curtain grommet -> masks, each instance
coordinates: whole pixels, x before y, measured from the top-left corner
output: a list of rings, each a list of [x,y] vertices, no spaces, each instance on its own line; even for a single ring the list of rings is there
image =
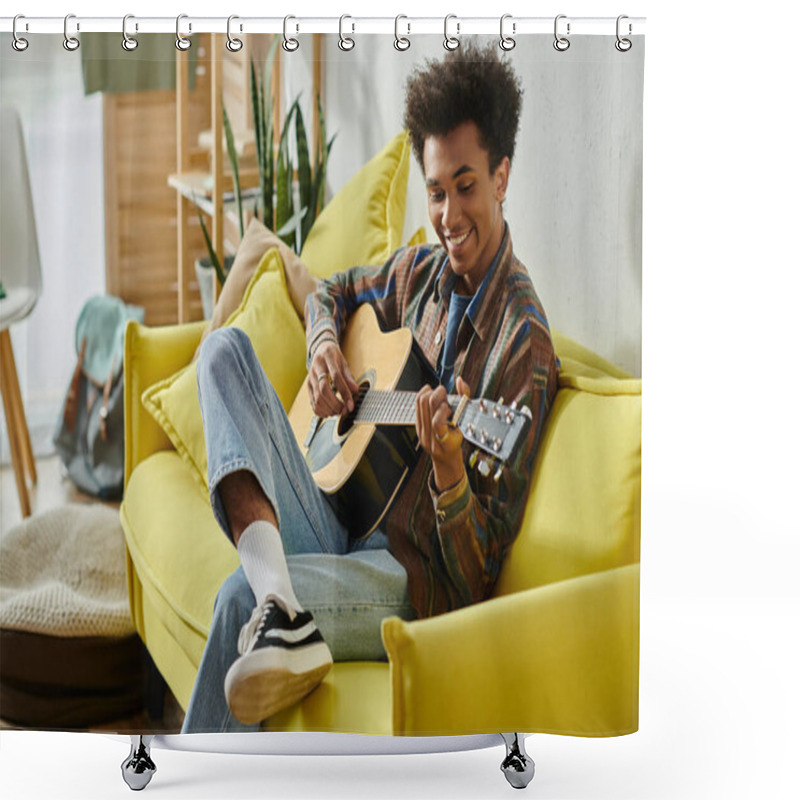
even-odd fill
[[[355,42],[353,38],[344,36],[343,29],[343,24],[345,19],[352,19],[351,15],[345,14],[339,18],[339,40],[338,45],[341,50],[347,52],[352,50],[355,46]],[[355,25],[353,23],[351,33],[355,31]]]
[[[288,26],[289,20],[295,20],[296,16],[288,15],[284,17],[283,30],[283,36],[282,47],[287,52],[295,52],[299,47],[299,43],[298,39],[288,36]]]
[[[231,33],[231,22],[235,19],[239,19],[238,15],[232,15],[228,17],[227,24],[227,36],[226,47],[229,52],[235,53],[240,52],[243,48],[243,42],[241,39],[233,37]]]
[[[187,37],[183,36],[180,31],[180,23],[181,19],[188,18],[188,14],[179,14],[176,20],[176,40],[175,45],[178,50],[185,51],[191,47],[191,40]],[[189,28],[191,34],[191,25],[190,23]]]
[[[401,37],[399,34],[399,21],[402,19],[407,19],[406,15],[400,14],[395,19],[395,37],[394,46],[396,50],[403,52],[409,49],[411,45],[410,39],[406,37]],[[406,33],[410,34],[410,23],[407,23],[408,32]]]
[[[570,42],[567,37],[571,31],[571,26],[569,22],[567,22],[566,31],[566,36],[561,36],[559,33],[559,21],[562,19],[567,19],[567,15],[560,14],[555,17],[554,26],[554,41],[553,45],[556,50],[560,52],[564,52],[570,48]]]
[[[66,14],[64,21],[64,38],[63,45],[64,49],[70,52],[73,52],[79,48],[80,42],[78,38],[69,35],[68,30],[68,23],[71,18],[76,18],[76,14]],[[79,32],[79,23],[76,28]]]
[[[17,22],[21,19],[25,19],[24,15],[19,14],[14,16],[12,26],[12,46],[15,51],[19,52],[23,52],[28,48],[29,44],[28,40],[20,36],[17,31]]]
[[[443,45],[445,49],[451,52],[455,50],[459,47],[460,43],[459,39],[455,36],[450,36],[448,30],[449,21],[458,17],[454,14],[449,14],[445,16],[444,25],[444,37]],[[457,35],[460,33],[460,23],[456,22],[456,31]]]
[[[127,20],[136,18],[131,14],[127,14],[123,17],[122,28],[122,36],[123,36],[121,44],[122,48],[128,52],[131,52],[137,48],[139,43],[137,39],[128,35],[127,30]],[[136,27],[138,30],[138,25]]]
[[[500,38],[499,47],[506,52],[513,50],[516,45],[516,40],[511,36],[506,36],[504,30],[504,24],[506,19],[512,19],[512,14],[504,14],[500,20]],[[516,24],[512,21],[512,33],[516,33]]]

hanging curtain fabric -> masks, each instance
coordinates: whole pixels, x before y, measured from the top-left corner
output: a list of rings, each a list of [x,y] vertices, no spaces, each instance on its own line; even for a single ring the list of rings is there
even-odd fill
[[[2,103],[15,108],[28,142],[28,162],[43,261],[42,303],[26,323],[25,357],[75,365],[74,318],[92,293],[105,292],[144,310],[144,322],[128,321],[125,343],[124,494],[114,588],[123,603],[126,630],[101,631],[110,664],[147,671],[147,688],[126,709],[100,702],[60,725],[69,689],[45,674],[27,682],[25,654],[58,651],[86,660],[92,632],[61,630],[40,619],[5,564],[24,563],[28,582],[37,576],[25,553],[3,553],[3,636],[36,636],[36,648],[3,651],[3,697],[13,697],[17,724],[89,729],[121,718],[137,720],[126,780],[144,785],[151,775],[153,735],[324,732],[382,737],[382,748],[422,738],[469,737],[470,747],[497,741],[500,731],[600,737],[638,730],[642,235],[642,98],[645,39],[627,18],[605,20],[601,32],[563,16],[530,33],[506,14],[499,34],[473,32],[468,19],[437,20],[438,32],[398,16],[391,36],[342,17],[337,33],[315,33],[293,16],[284,20],[282,33],[257,32],[233,17],[225,35],[178,17],[176,35],[148,33],[126,17],[122,36],[67,25],[66,38],[34,36],[25,50],[2,38]],[[520,733],[506,733],[505,772],[520,787],[533,775]],[[55,580],[72,585],[84,557],[78,539]],[[36,533],[37,513],[3,546],[23,548]],[[95,671],[85,696],[99,698],[109,685]],[[113,649],[136,632],[142,649]],[[3,262],[5,292],[14,289],[14,272]]]

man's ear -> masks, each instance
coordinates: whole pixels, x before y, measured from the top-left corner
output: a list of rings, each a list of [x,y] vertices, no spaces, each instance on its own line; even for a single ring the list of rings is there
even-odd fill
[[[495,184],[495,194],[498,202],[503,202],[507,191],[510,168],[510,160],[506,155],[498,165],[493,175],[493,179]]]

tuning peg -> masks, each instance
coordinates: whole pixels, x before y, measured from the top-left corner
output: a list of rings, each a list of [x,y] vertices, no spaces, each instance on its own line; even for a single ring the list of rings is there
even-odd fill
[[[488,477],[491,471],[491,459],[487,458],[480,461],[478,465],[478,472],[484,477]]]
[[[504,470],[504,464],[500,463],[498,467],[493,476],[494,482],[498,482],[500,479]]]
[[[469,464],[470,468],[474,468],[477,461],[480,455],[480,451],[478,449],[474,449],[469,458]]]
[[[498,437],[495,437],[492,442],[492,446],[495,452],[499,452],[501,448],[502,444],[502,440]]]
[[[522,406],[520,410],[520,412],[530,420],[532,420],[532,414],[530,408],[526,406]]]
[[[482,444],[486,444],[488,441],[489,437],[487,431],[483,428],[480,433],[480,440]]]
[[[513,423],[513,414],[511,410],[507,410],[505,416],[505,420],[508,425],[514,424]]]
[[[515,401],[512,401],[511,406],[510,405],[511,410],[516,410],[518,406],[518,404],[517,400],[513,400]]]

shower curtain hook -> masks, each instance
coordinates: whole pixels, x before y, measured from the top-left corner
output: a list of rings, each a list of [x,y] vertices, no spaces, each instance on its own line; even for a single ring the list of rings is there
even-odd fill
[[[138,40],[135,38],[128,35],[126,27],[128,19],[135,19],[134,15],[128,14],[123,17],[122,30],[123,39],[122,40],[121,45],[123,49],[130,52],[134,50],[138,47]],[[137,26],[136,25],[138,31],[138,24]]]
[[[459,47],[460,42],[458,38],[449,36],[448,31],[448,24],[450,19],[457,19],[456,14],[449,14],[445,17],[444,26],[444,33],[445,37],[443,45],[448,51],[453,51]],[[458,35],[460,32],[460,23],[456,22],[456,31]]]
[[[512,14],[505,14],[501,17],[500,24],[500,38],[499,47],[505,51],[510,51],[516,46],[516,42],[514,38],[510,36],[506,36],[504,33],[504,24],[506,19],[512,19]],[[516,24],[512,21],[512,33],[516,33]]]
[[[627,38],[622,38],[620,34],[621,25],[620,24],[623,19],[629,19],[628,15],[621,15],[617,18],[616,25],[616,37],[615,48],[620,52],[626,52],[630,50],[632,46],[632,41]],[[628,35],[632,34],[632,26],[629,22],[628,27]]]
[[[13,49],[18,52],[22,52],[26,50],[29,45],[28,40],[19,36],[17,32],[17,21],[20,19],[25,19],[24,15],[19,14],[14,17],[12,25],[12,35],[13,33],[12,45]]]
[[[339,40],[338,45],[341,50],[345,51],[349,51],[353,49],[355,45],[354,39],[350,37],[345,37],[343,33],[343,24],[345,19],[353,19],[349,14],[345,14],[340,17],[339,24]],[[352,23],[352,32],[355,32],[355,24]]]
[[[553,47],[560,52],[563,52],[570,48],[570,40],[564,36],[560,36],[558,29],[560,19],[567,19],[567,15],[560,14],[556,16],[554,26],[554,33],[555,39]],[[567,37],[570,33],[570,24],[568,21],[567,26]]]
[[[289,20],[294,20],[296,17],[289,15],[284,18],[283,29],[283,39],[282,46],[285,51],[289,52],[293,52],[299,48],[299,42],[296,38],[288,37],[287,29]]]
[[[187,37],[183,36],[180,31],[180,25],[181,19],[188,18],[188,14],[179,14],[176,20],[176,40],[175,45],[178,50],[185,51],[191,47],[191,40]],[[191,24],[189,27],[191,33]]]
[[[406,15],[400,14],[395,19],[395,36],[394,47],[399,51],[406,51],[411,45],[410,39],[406,37],[401,37],[399,34],[399,21],[402,19],[408,19]],[[410,23],[407,23],[408,32],[410,35]]]
[[[227,26],[227,38],[226,47],[231,52],[238,52],[243,49],[243,44],[242,40],[231,36],[231,21],[240,18],[236,15],[232,15],[228,17]]]
[[[80,45],[80,41],[75,37],[68,35],[68,21],[72,18],[76,18],[76,14],[66,14],[64,22],[64,38],[63,47],[70,52],[77,50]],[[79,30],[79,23],[77,26],[77,30]]]

